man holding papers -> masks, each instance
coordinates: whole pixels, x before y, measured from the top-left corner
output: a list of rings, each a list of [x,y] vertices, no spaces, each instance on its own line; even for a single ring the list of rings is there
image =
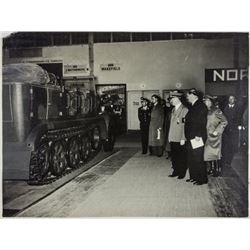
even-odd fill
[[[206,133],[207,113],[208,111],[204,103],[198,98],[198,94],[197,90],[193,88],[188,91],[186,95],[187,100],[191,105],[185,119],[185,134],[187,141],[187,164],[189,171],[190,178],[186,182],[193,182],[193,184],[198,185],[206,184],[208,181],[206,167],[204,161],[204,143],[207,137]]]

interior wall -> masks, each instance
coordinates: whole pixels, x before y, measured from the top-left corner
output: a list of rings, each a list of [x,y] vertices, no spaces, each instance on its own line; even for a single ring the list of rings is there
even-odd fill
[[[100,83],[105,83],[116,82],[127,83],[127,90],[133,90],[144,89],[148,90],[158,88],[159,90],[176,88],[176,83],[181,83],[181,88],[186,89],[191,87],[195,87],[203,91],[205,88],[204,77],[205,73],[204,68],[229,67],[233,67],[233,45],[232,40],[185,40],[180,41],[150,42],[110,44],[95,44],[95,73],[98,77]],[[118,63],[121,67],[121,71],[101,71],[99,64]]]
[[[219,40],[177,40],[165,41],[118,43],[100,43],[94,45],[94,73],[98,78],[98,84],[119,83],[123,83],[127,84],[127,90],[146,90],[159,89],[161,94],[163,89],[175,89],[177,83],[181,83],[181,88],[185,89],[195,87],[203,91],[205,90],[205,68],[222,68],[233,67],[233,43],[232,39],[223,39]],[[8,58],[8,52],[4,50],[3,57],[3,64],[8,63],[46,59],[61,59],[64,65],[71,64],[88,65],[88,45],[73,45],[71,46],[63,46],[43,47],[43,58]],[[110,63],[119,64],[121,70],[102,71],[100,65]]]

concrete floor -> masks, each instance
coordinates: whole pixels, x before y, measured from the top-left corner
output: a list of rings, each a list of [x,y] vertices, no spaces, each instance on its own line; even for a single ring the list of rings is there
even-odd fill
[[[116,149],[112,152],[104,152],[102,151],[92,159],[91,158],[89,162],[81,164],[81,167],[71,172],[57,180],[49,184],[43,185],[29,185],[26,181],[22,180],[11,180],[3,182],[3,216],[6,217],[12,216],[21,211],[32,205],[38,201],[49,195],[56,190],[83,172],[100,162],[101,162],[112,154],[118,151]]]
[[[233,168],[225,170],[222,177],[215,178],[210,176],[208,185],[195,186],[182,180],[167,177],[172,171],[171,166],[171,162],[164,157],[158,157],[141,154],[140,145],[140,137],[138,133],[133,131],[125,135],[121,136],[116,143],[117,152],[87,171],[81,174],[51,194],[30,207],[19,213],[17,217],[244,217],[248,215],[248,192],[246,181],[247,165],[242,163],[240,155],[235,156]],[[238,172],[233,169],[237,166]],[[244,176],[238,176],[242,172]]]
[[[138,152],[129,159],[122,167],[107,178],[104,178],[94,185],[92,190],[86,194],[86,188],[84,184],[82,185],[78,180],[85,179],[84,176],[93,174],[98,166],[83,174],[68,184],[51,195],[19,215],[20,216],[46,216],[51,216],[56,217],[60,216],[75,217],[135,217],[198,217],[214,217],[216,214],[209,193],[207,185],[199,186],[195,186],[182,180],[167,177],[172,172],[170,162],[163,157],[145,156]],[[122,151],[115,156],[110,157],[115,161]]]

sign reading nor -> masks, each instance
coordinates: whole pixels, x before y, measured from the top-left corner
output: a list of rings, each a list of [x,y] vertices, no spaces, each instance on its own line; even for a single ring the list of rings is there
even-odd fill
[[[205,69],[205,82],[208,83],[228,82],[232,82],[247,81],[248,79],[248,70],[243,68],[236,68],[238,69],[232,68],[223,68],[221,69]]]

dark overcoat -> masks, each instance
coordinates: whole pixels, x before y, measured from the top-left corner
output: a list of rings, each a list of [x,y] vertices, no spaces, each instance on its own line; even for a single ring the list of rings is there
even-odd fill
[[[207,172],[206,167],[204,163],[204,146],[199,148],[193,149],[190,141],[196,137],[201,137],[205,145],[207,134],[206,130],[207,118],[207,114],[208,110],[205,104],[198,100],[190,107],[185,119],[185,134],[187,141],[187,165],[189,170],[190,178],[201,184],[207,183],[208,179],[207,178]]]
[[[207,108],[204,103],[198,100],[197,100],[192,107],[190,107],[189,111],[186,116],[185,119],[185,133],[186,139],[190,141],[196,137],[202,137],[204,143],[205,143],[207,135],[206,129],[207,119],[207,112],[208,112]]]
[[[162,106],[163,105],[158,104],[155,106],[153,106],[151,113],[151,117],[149,131],[149,146],[163,146],[164,144],[164,140],[165,134],[163,130],[164,116],[164,110]]]

